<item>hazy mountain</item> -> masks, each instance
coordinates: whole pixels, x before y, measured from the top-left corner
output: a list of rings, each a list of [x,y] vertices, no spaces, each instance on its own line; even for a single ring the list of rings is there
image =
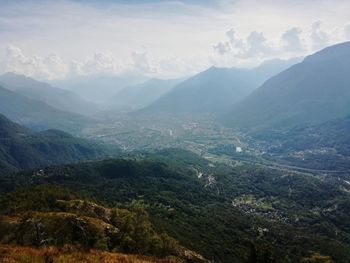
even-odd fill
[[[350,42],[347,42],[329,47],[305,58],[302,63],[295,65],[267,81],[259,88],[243,101],[233,108],[231,112],[227,116],[227,122],[231,125],[237,125],[244,128],[251,129],[257,129],[261,128],[290,126],[300,123],[317,123],[345,116],[350,114],[350,76],[349,72],[350,64]]]
[[[34,132],[11,121],[4,116],[0,114],[0,174],[5,174],[6,172],[15,171],[22,169],[29,169],[56,164],[66,163],[81,160],[101,158],[108,156],[109,150],[90,142],[74,137],[67,133],[57,130],[48,130],[40,132]]]
[[[109,76],[90,75],[88,76],[84,76],[61,80],[52,81],[52,83],[58,86],[72,91],[76,93],[83,98],[89,101],[99,104],[113,104],[113,100],[115,95],[124,88],[130,86],[136,85],[145,82],[148,78],[143,76],[135,75]]]
[[[92,120],[82,115],[56,109],[41,101],[31,99],[25,96],[4,88],[0,86],[0,113],[5,115],[12,120],[29,127],[40,130],[51,128],[60,129],[67,131],[78,131],[85,125],[91,122]]]
[[[233,104],[243,99],[267,79],[283,70],[297,61],[293,60],[287,61],[279,60],[273,60],[264,63],[257,67],[252,69],[226,68],[221,68],[213,67],[190,78],[183,82],[166,94],[154,102],[154,103],[144,110],[145,112],[178,114],[219,113],[225,111]]]
[[[123,89],[115,95],[113,101],[114,107],[135,109],[147,106],[153,102],[160,97],[168,92],[178,84],[184,80],[182,79],[151,79],[143,83],[136,85],[127,87]]]
[[[38,81],[32,78],[17,74],[8,72],[0,76],[0,83],[6,88],[21,94],[29,98],[41,101],[46,103],[49,105],[61,110],[69,111],[81,114],[91,114],[97,111],[96,105],[90,102],[84,100],[73,92],[66,90],[58,88],[52,86],[47,83]]]

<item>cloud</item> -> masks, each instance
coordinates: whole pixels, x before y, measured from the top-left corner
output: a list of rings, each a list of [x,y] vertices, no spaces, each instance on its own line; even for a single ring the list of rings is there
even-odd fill
[[[189,57],[186,59],[175,57],[169,57],[156,60],[151,58],[147,51],[135,51],[130,54],[126,60],[120,60],[114,56],[109,52],[97,52],[90,56],[85,57],[82,61],[76,60],[64,61],[61,57],[55,54],[51,54],[47,56],[40,56],[36,55],[30,56],[26,56],[23,51],[19,48],[11,45],[6,48],[3,59],[0,59],[0,72],[13,72],[33,77],[37,79],[44,80],[61,79],[78,76],[93,75],[118,75],[126,73],[145,75],[155,77],[160,75],[164,77],[181,77],[189,74],[193,74],[210,66],[207,59],[195,57]]]
[[[239,48],[243,47],[243,40],[236,37],[236,32],[232,27],[230,30],[226,32],[226,36],[227,36],[230,42],[234,49],[235,48]]]
[[[254,31],[250,33],[246,40],[245,50],[244,48],[243,51],[240,56],[242,57],[263,56],[269,54],[273,51],[273,49],[267,42],[267,40],[262,32],[258,32]]]
[[[6,61],[6,68],[44,77],[51,78],[80,74],[117,74],[126,70],[143,72],[161,77],[170,74],[180,74],[186,69],[185,75],[190,74],[196,68],[198,72],[206,64],[219,62],[228,66],[239,66],[248,62],[253,66],[265,59],[305,55],[324,45],[340,42],[349,37],[348,31],[343,30],[345,24],[349,24],[349,15],[350,1],[342,0],[303,1],[211,0],[177,0],[127,1],[123,0],[111,1],[77,1],[73,0],[55,1],[37,1],[33,0],[7,1],[0,1],[0,53],[4,53],[6,46],[11,45],[22,48],[21,54]],[[316,23],[310,32],[310,25],[315,22],[315,18],[322,19],[322,26]],[[0,60],[0,71],[4,70],[4,62]],[[142,46],[147,46],[147,52],[139,51]],[[230,24],[234,29],[229,29]]]
[[[323,24],[319,21],[318,21],[312,24],[311,36],[313,50],[318,50],[323,48],[329,45],[329,40],[330,40],[329,36],[326,31],[321,30],[321,25]]]
[[[20,48],[13,46],[8,46],[6,49],[5,56],[2,62],[2,67],[3,71],[8,71],[26,75],[41,79],[47,80],[63,78],[70,76],[96,74],[115,74],[120,73],[123,69],[115,58],[110,54],[99,52],[87,57],[82,61],[70,60],[72,61],[65,61],[59,56],[55,54],[51,54],[47,56],[40,56],[36,55],[30,56],[25,55]]]
[[[152,65],[147,54],[134,52],[130,56],[129,63],[123,63],[114,57],[112,54],[104,52],[99,52],[87,57],[81,61],[73,60],[69,61],[65,61],[59,56],[55,54],[51,54],[47,56],[40,56],[36,55],[30,56],[26,56],[20,48],[11,45],[6,48],[4,58],[0,60],[1,62],[0,68],[2,72],[8,72],[6,71],[22,74],[44,80],[58,79],[63,78],[82,75],[94,75],[103,74],[114,75],[121,74],[127,71],[134,71],[141,74],[147,74],[156,72],[156,69]]]
[[[131,57],[132,63],[131,65],[132,69],[140,73],[147,74],[153,74],[158,72],[158,70],[157,68],[151,60],[147,52],[132,52]]]
[[[213,45],[213,55],[209,57],[210,62],[217,66],[243,66],[248,65],[253,66],[264,60],[277,58],[288,59],[297,56],[302,56],[307,55],[332,44],[342,41],[346,39],[350,40],[350,24],[342,27],[341,31],[336,27],[327,27],[328,31],[324,30],[320,21],[310,23],[312,30],[308,32],[297,26],[290,27],[286,30],[282,30],[279,38],[271,37],[267,38],[264,32],[254,30],[244,37],[238,37],[236,29],[231,29],[226,32],[223,40]],[[274,35],[279,34],[276,31]]]
[[[41,79],[50,79],[58,77],[63,77],[67,74],[68,68],[67,66],[57,54],[51,54],[47,56],[40,56],[36,55],[29,57],[24,55],[21,49],[17,47],[13,46],[8,46],[5,52],[5,56],[2,63],[2,67],[4,71],[9,71],[24,74],[30,76],[35,76]]]
[[[75,73],[79,75],[100,74],[117,74],[124,70],[124,69],[121,64],[120,64],[116,58],[114,58],[112,54],[103,52],[97,52],[91,56],[86,57],[84,61],[79,63],[80,62],[71,62],[74,66],[72,67],[76,69]]]
[[[300,38],[302,31],[301,29],[297,27],[293,27],[284,32],[281,37],[282,43],[282,49],[286,51],[293,52],[299,52],[304,50],[304,48]]]
[[[230,52],[232,50],[231,48],[231,44],[228,42],[220,42],[215,45],[213,45],[214,51],[220,54],[221,55],[223,55]]]
[[[220,55],[224,55],[230,53],[236,53],[240,52],[245,48],[245,44],[243,39],[237,38],[235,30],[232,28],[226,32],[225,35],[227,39],[227,40],[218,43],[214,45],[213,46],[214,51]]]
[[[243,60],[268,56],[270,54],[274,51],[273,47],[269,45],[266,38],[262,32],[253,31],[245,38],[240,38],[236,36],[236,32],[233,28],[225,33],[226,39],[227,40],[219,42],[213,46],[214,52],[220,56],[221,56],[220,60],[223,61],[223,56],[229,56],[231,60],[234,58],[237,60]],[[213,61],[215,60],[212,56],[211,60]]]

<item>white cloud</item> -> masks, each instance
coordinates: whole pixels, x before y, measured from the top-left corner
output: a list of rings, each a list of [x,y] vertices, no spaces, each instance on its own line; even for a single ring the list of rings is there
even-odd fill
[[[73,60],[69,61],[65,61],[59,56],[55,54],[51,54],[47,56],[40,56],[36,55],[30,56],[25,55],[20,48],[13,46],[7,46],[4,57],[0,60],[1,66],[3,72],[15,72],[40,79],[47,80],[63,78],[81,75],[100,74],[119,74],[127,70],[134,70],[135,65],[138,65],[141,73],[146,73],[149,71],[144,68],[140,68],[141,67],[145,67],[145,61],[143,64],[140,58],[133,63],[133,67],[128,68],[120,62],[109,53],[99,52],[87,57],[81,61]],[[135,60],[135,54],[132,54],[131,58]]]
[[[221,55],[229,54],[234,56],[238,58],[245,58],[258,57],[262,55],[270,53],[272,51],[272,47],[270,47],[263,33],[254,31],[249,34],[246,39],[236,38],[236,34],[234,29],[230,29],[230,30],[226,32],[227,41],[223,41],[218,43],[213,46],[214,51]]]
[[[246,37],[238,37],[235,29],[231,29],[225,33],[225,38],[216,44],[212,45],[214,53],[209,60],[212,64],[219,66],[253,66],[264,60],[278,58],[287,59],[298,56],[298,57],[307,55],[334,43],[344,41],[347,36],[350,41],[350,25],[344,26],[341,34],[338,27],[334,27],[324,30],[320,21],[310,23],[311,31],[307,31],[295,26],[283,31],[279,34],[279,38],[267,38],[264,32],[251,31]]]
[[[236,33],[234,29],[232,27],[230,30],[226,32],[226,36],[228,37],[231,44],[233,48],[242,48],[243,46],[243,40],[236,37]]]
[[[40,56],[36,55],[28,57],[23,54],[22,50],[17,47],[13,46],[8,46],[6,49],[5,56],[2,63],[2,68],[6,71],[14,72],[37,77],[41,79],[48,79],[64,77],[68,72],[68,67],[57,54],[51,54],[47,56]]]
[[[246,46],[242,53],[241,54],[242,57],[249,57],[256,56],[260,57],[261,56],[265,56],[273,52],[273,48],[267,43],[267,40],[262,32],[260,32],[252,31],[246,40]]]
[[[120,73],[123,69],[120,63],[114,58],[112,54],[107,53],[103,52],[98,52],[88,57],[81,63],[78,63],[77,66],[78,70],[77,73],[81,75],[98,74],[116,74]]]
[[[240,66],[253,65],[259,63],[263,59],[268,57],[274,54],[275,50],[273,46],[268,42],[263,32],[259,32],[253,31],[248,34],[245,38],[241,38],[237,36],[236,32],[233,28],[225,33],[226,40],[219,42],[212,46],[214,53],[209,59],[210,63],[211,63],[217,66],[229,67],[234,66]]]
[[[221,55],[223,55],[232,51],[230,42],[220,42],[215,45],[213,45],[214,51],[220,54]]]
[[[282,47],[285,51],[294,52],[299,52],[304,50],[304,48],[302,42],[300,38],[302,31],[301,29],[297,27],[293,27],[284,32],[281,37],[282,43]]]
[[[313,22],[312,27],[311,34],[312,46],[314,50],[318,50],[323,48],[329,45],[329,34],[321,29],[322,23],[319,21],[318,21],[314,23]]]
[[[13,72],[36,78],[42,80],[48,80],[88,75],[118,75],[126,73],[145,75],[153,77],[159,76],[172,78],[185,76],[190,74],[194,74],[203,69],[209,66],[208,59],[204,59],[195,57],[190,57],[183,59],[176,57],[168,57],[157,60],[152,59],[146,51],[138,52],[133,52],[127,57],[126,61],[118,59],[108,52],[98,52],[85,58],[81,61],[75,60],[65,61],[57,55],[53,54],[46,56],[40,56],[36,55],[30,56],[26,56],[20,48],[13,46],[8,46],[3,59],[0,59],[0,68],[1,72]]]
[[[134,70],[139,73],[146,74],[154,74],[158,72],[158,70],[157,68],[151,60],[147,52],[132,52],[131,56],[132,62],[131,66],[133,70]]]

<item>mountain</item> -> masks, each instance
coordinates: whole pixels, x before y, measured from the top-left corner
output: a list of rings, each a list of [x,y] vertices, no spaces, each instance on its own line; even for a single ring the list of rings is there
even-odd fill
[[[0,76],[0,84],[6,88],[16,92],[27,97],[31,99],[38,100],[58,109],[68,111],[85,115],[91,115],[97,111],[96,105],[90,102],[84,100],[73,92],[66,90],[58,88],[52,86],[47,83],[38,81],[32,78],[17,74],[8,72]]]
[[[344,117],[350,114],[350,76],[349,72],[350,62],[350,42],[345,42],[324,49],[312,55],[307,57],[300,63],[295,65],[275,76],[271,78],[240,103],[232,108],[229,114],[226,115],[226,123],[232,126],[236,126],[253,131],[268,128],[289,127],[297,124],[306,123],[320,123],[332,119]]]
[[[160,97],[168,92],[178,84],[184,80],[182,79],[151,79],[145,82],[134,86],[130,86],[123,89],[117,93],[114,97],[113,104],[114,102],[114,107],[135,109],[145,107],[153,102]]]
[[[295,63],[295,60],[286,61],[278,60],[273,60],[262,64],[258,67],[252,69],[222,68],[213,67],[192,77],[181,83],[169,92],[144,109],[143,112],[148,113],[193,114],[200,114],[204,113],[215,114],[225,111],[233,104],[241,100],[270,77],[278,73],[289,66]]]
[[[130,74],[124,74],[126,75],[114,76],[94,75],[90,75],[60,80],[51,81],[51,83],[58,86],[63,88],[74,92],[86,100],[90,101],[94,103],[99,104],[103,106],[111,104],[113,105],[113,101],[114,97],[118,92],[127,87],[139,84],[145,82],[148,78],[143,76]]]
[[[81,160],[94,159],[110,156],[113,152],[112,150],[73,136],[67,133],[57,130],[48,130],[40,132],[34,132],[11,121],[4,116],[0,114],[0,175],[7,172],[40,167],[77,161]]]
[[[9,90],[0,86],[0,113],[5,115],[12,120],[26,126],[39,130],[48,129],[48,128],[59,129],[72,132],[78,132],[86,125],[92,122],[92,119],[75,113],[59,110],[41,101],[31,99],[25,96]]]

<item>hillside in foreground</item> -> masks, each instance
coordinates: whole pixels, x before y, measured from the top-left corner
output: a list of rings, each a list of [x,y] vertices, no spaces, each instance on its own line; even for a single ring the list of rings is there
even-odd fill
[[[1,242],[7,243],[11,240],[20,245],[38,244],[37,238],[27,234],[32,232],[33,225],[25,222],[41,222],[46,233],[56,241],[47,245],[73,243],[88,244],[95,249],[105,248],[132,253],[159,255],[154,249],[158,239],[139,231],[131,233],[141,233],[141,237],[135,238],[119,239],[109,238],[108,233],[98,228],[111,222],[106,211],[123,211],[127,214],[133,214],[135,204],[141,204],[149,216],[146,226],[151,224],[152,233],[164,234],[172,240],[177,240],[179,245],[202,255],[207,259],[219,262],[300,262],[304,258],[312,257],[314,253],[326,256],[338,263],[347,263],[350,258],[349,249],[349,187],[345,181],[289,171],[280,171],[252,165],[244,165],[232,167],[210,163],[193,154],[178,150],[166,150],[153,154],[141,154],[119,159],[51,167],[0,178],[0,191],[10,193],[4,196],[0,204],[0,210],[7,222],[7,238]],[[60,185],[74,194],[69,199],[58,196],[54,197],[37,192],[36,185],[49,185]],[[71,226],[77,226],[77,207],[88,231],[83,232]],[[116,219],[122,221],[128,218],[138,226],[143,225],[133,216],[123,216],[124,213],[117,213]],[[74,195],[78,193],[86,193],[89,197],[86,202],[80,202],[85,199]],[[95,204],[99,215],[90,212],[91,202]],[[11,222],[23,227],[8,228]],[[21,193],[19,186],[30,187]],[[122,224],[118,223],[113,226],[119,229]],[[77,233],[62,236],[59,233]],[[143,244],[135,250],[135,244]],[[96,224],[96,218],[103,221]],[[148,240],[145,244],[139,240]],[[55,192],[63,194],[64,190]],[[56,228],[61,230],[56,234]]]
[[[166,234],[156,232],[143,205],[137,202],[124,206],[109,208],[95,202],[80,194],[62,188],[50,186],[37,186],[39,187],[24,188],[3,196],[0,200],[1,213],[0,218],[0,243],[5,244],[28,247],[42,248],[52,259],[57,258],[57,262],[75,262],[74,258],[80,254],[91,262],[98,256],[109,259],[118,256],[106,252],[118,252],[142,255],[159,258],[179,260],[186,262],[201,262],[205,260],[199,255],[181,246],[178,241]],[[23,249],[24,257],[31,250]],[[71,257],[71,261],[65,261],[65,256]],[[11,254],[9,247],[4,254]],[[56,256],[54,251],[62,251]],[[44,251],[37,251],[39,256]],[[104,252],[88,252],[98,250]],[[57,248],[47,249],[53,246]],[[67,246],[71,248],[66,250]]]

